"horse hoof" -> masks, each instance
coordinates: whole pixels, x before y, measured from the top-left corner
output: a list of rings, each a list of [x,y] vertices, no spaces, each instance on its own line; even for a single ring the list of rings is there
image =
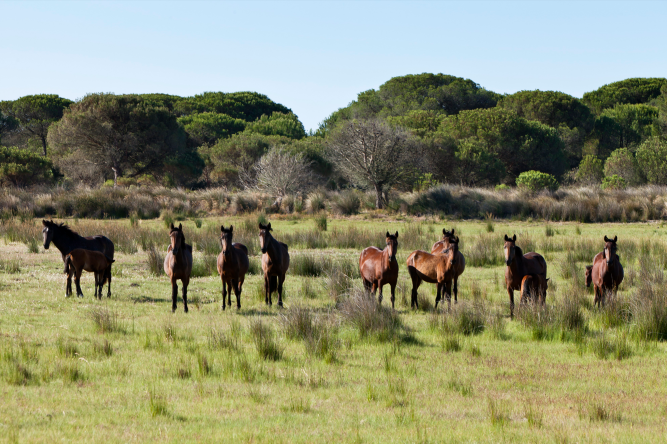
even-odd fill
[[[283,306],[283,305],[282,301],[279,301],[277,305],[282,308]]]

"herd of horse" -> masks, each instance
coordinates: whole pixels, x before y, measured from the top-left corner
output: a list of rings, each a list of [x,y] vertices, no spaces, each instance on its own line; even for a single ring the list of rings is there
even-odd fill
[[[43,242],[46,250],[52,242],[61,253],[67,277],[66,296],[72,295],[71,278],[75,277],[77,296],[84,297],[79,284],[82,271],[95,272],[95,296],[101,298],[103,285],[108,282],[107,298],[111,296],[111,267],[114,261],[114,246],[111,240],[101,235],[82,237],[64,224],[43,220]],[[420,250],[413,251],[407,258],[408,272],[412,281],[411,308],[418,308],[417,291],[422,282],[437,284],[435,308],[444,297],[450,309],[452,292],[456,303],[458,295],[458,279],[465,270],[465,257],[459,250],[459,239],[454,230],[443,229],[442,239],[434,243],[430,253]],[[506,268],[505,281],[510,303],[510,316],[514,315],[514,291],[520,291],[520,304],[535,303],[544,306],[548,289],[547,264],[543,256],[534,252],[524,253],[516,243],[517,237],[505,235],[503,249]],[[382,302],[384,285],[390,285],[392,309],[395,303],[395,292],[400,267],[396,258],[399,233],[386,232],[386,248],[369,247],[361,251],[359,268],[364,288],[375,296],[378,292],[378,303]],[[245,276],[249,268],[248,250],[245,245],[233,242],[233,225],[226,228],[222,224],[220,239],[221,251],[217,259],[217,268],[222,284],[222,309],[232,305],[231,292],[235,293],[237,309],[241,308],[241,295]],[[273,237],[271,223],[265,224],[259,223],[259,233],[262,269],[264,276],[265,303],[272,306],[272,293],[278,292],[278,306],[282,306],[283,285],[290,261],[288,246]],[[616,253],[617,237],[612,240],[604,236],[604,249],[593,258],[593,264],[585,267],[585,286],[594,285],[594,304],[599,307],[604,305],[607,296],[615,294],[623,279],[623,268]],[[164,263],[164,271],[169,276],[172,287],[172,312],[177,310],[178,280],[181,280],[184,311],[188,313],[187,292],[193,264],[192,246],[186,243],[182,225],[175,227],[172,222],[169,233],[170,241]]]

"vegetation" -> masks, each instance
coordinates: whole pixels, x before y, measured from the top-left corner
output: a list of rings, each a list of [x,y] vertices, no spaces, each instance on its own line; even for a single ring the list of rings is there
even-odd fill
[[[532,191],[539,191],[545,189],[555,191],[558,187],[558,182],[554,176],[550,174],[537,171],[528,171],[521,173],[516,180],[517,187]]]

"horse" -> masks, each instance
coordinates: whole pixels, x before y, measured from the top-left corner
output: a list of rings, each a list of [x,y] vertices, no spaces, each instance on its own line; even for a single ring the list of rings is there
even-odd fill
[[[505,279],[506,286],[510,302],[510,316],[513,317],[514,303],[514,290],[520,290],[523,279],[527,274],[534,274],[546,279],[547,269],[547,265],[545,260],[540,254],[532,252],[524,254],[520,247],[516,246],[516,233],[513,238],[509,238],[506,234],[504,238],[504,253],[506,266]]]
[[[368,247],[361,252],[359,263],[360,274],[363,280],[363,285],[367,292],[371,292],[374,296],[379,287],[378,303],[381,303],[383,298],[382,289],[385,284],[389,284],[391,289],[391,297],[392,309],[394,308],[395,300],[395,290],[397,283],[399,269],[396,257],[398,246],[398,231],[392,236],[388,231],[386,234],[386,247],[382,250],[374,246]]]
[[[222,281],[222,309],[226,310],[226,298],[228,298],[228,303],[231,308],[231,298],[232,288],[236,296],[237,310],[241,308],[240,298],[245,275],[248,271],[249,267],[248,250],[245,245],[238,243],[232,243],[233,231],[233,225],[226,229],[222,224],[220,241],[222,250],[217,259],[217,269]]]
[[[58,224],[52,221],[43,220],[43,246],[47,251],[52,242],[61,253],[64,264],[67,254],[76,249],[82,249],[101,252],[105,256],[110,259],[114,259],[114,245],[112,241],[105,236],[99,235],[87,237],[83,237],[76,233],[63,223]],[[108,281],[108,291],[107,296],[110,297],[111,273],[109,268],[107,277]]]
[[[593,265],[586,266],[585,277],[586,286],[589,288],[592,282],[594,286],[594,304],[599,308],[604,305],[607,294],[615,295],[624,277],[624,273],[622,265],[616,252],[617,246],[617,236],[612,240],[605,235],[604,239],[605,243],[605,249],[596,255],[593,260]]]
[[[457,245],[456,250],[456,260],[453,264],[454,266],[453,289],[454,301],[457,302],[458,287],[457,285],[458,277],[465,271],[465,256],[459,251]],[[443,227],[443,237],[441,241],[434,243],[431,250],[431,254],[438,254],[450,247],[451,242],[455,237],[455,230],[453,227],[451,231],[447,231]],[[456,236],[457,242],[458,244],[458,239]]]
[[[535,274],[529,274],[523,277],[521,285],[521,296],[520,303],[524,304],[528,302],[538,302],[543,306],[545,305],[546,295],[549,279],[545,279],[543,276]]]
[[[184,307],[184,311],[188,313],[187,296],[187,288],[189,283],[193,262],[191,245],[186,244],[181,224],[176,228],[172,223],[170,227],[170,242],[164,262],[164,271],[170,277],[172,288],[172,312],[175,312],[177,308],[177,297],[178,289],[177,280],[180,279],[183,287],[182,292]]]
[[[99,252],[82,249],[75,249],[66,256],[64,272],[67,276],[66,296],[72,295],[71,280],[73,274],[75,277],[75,283],[77,291],[77,296],[84,297],[80,285],[80,278],[83,271],[94,272],[95,286],[95,293],[94,297],[102,298],[102,289],[106,280],[111,278],[111,264],[116,261],[107,257],[103,254]]]
[[[430,254],[424,251],[418,250],[411,253],[407,260],[408,271],[412,281],[411,306],[418,308],[417,291],[422,281],[437,284],[437,293],[435,301],[435,308],[437,309],[438,304],[442,297],[446,297],[448,304],[448,309],[451,309],[451,300],[452,280],[455,279],[458,260],[458,238],[453,237],[447,242],[448,247],[437,254]]]
[[[287,245],[274,239],[271,233],[271,222],[266,225],[259,223],[260,235],[260,247],[262,254],[262,268],[264,275],[265,301],[266,305],[272,305],[271,293],[277,290],[279,298],[278,302],[278,306],[283,307],[282,296],[285,275],[289,267],[290,260]]]

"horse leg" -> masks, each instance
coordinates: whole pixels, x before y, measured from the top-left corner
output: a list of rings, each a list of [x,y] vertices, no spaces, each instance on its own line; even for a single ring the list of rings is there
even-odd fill
[[[381,304],[383,299],[383,287],[385,283],[379,280],[377,286],[379,291],[378,298],[378,304]]]
[[[444,284],[444,296],[447,300],[448,306],[448,311],[451,311],[451,298],[452,282],[447,280]]]
[[[513,313],[515,305],[514,302],[514,290],[510,287],[507,288],[510,304],[510,316],[512,319],[514,315]]]
[[[232,302],[231,298],[232,292],[233,287],[234,289],[234,280],[230,280],[227,285],[228,304],[231,308]]]
[[[279,307],[283,307],[282,296],[283,289],[283,285],[285,278],[285,274],[282,274],[278,279],[278,293],[279,297],[278,304]]]
[[[222,309],[225,310],[226,308],[226,284],[223,278],[222,281]]]
[[[108,268],[108,288],[107,297],[110,298],[111,294],[111,289],[110,291],[111,283],[111,276],[112,278],[111,271],[111,264]],[[100,300],[102,296],[102,291],[104,279],[102,279],[102,281],[100,289]]]
[[[175,278],[171,278],[172,290],[172,313],[176,312],[177,306],[177,297],[178,287],[177,282]]]
[[[100,275],[100,273],[98,272],[94,272],[94,287],[95,285],[94,292],[94,298],[98,299],[98,290],[101,290]],[[101,291],[100,292],[100,300],[101,298]]]
[[[457,303],[457,296],[458,292],[457,283],[458,277],[455,277],[454,280],[453,286],[454,302]]]
[[[269,276],[265,275],[265,305],[271,305],[269,304],[270,286],[270,280]]]
[[[417,291],[421,283],[421,279],[414,272],[412,268],[408,268],[412,283],[411,298],[411,308],[418,308],[418,304]]]
[[[66,289],[66,297],[68,297],[72,295],[72,271],[69,271],[67,276]]]
[[[182,279],[183,287],[183,291],[182,289],[183,295],[184,309],[185,313],[188,313],[187,296],[187,289],[189,282],[189,276],[188,278]]]
[[[392,310],[394,309],[395,301],[395,293],[396,283],[392,283],[391,285],[390,283],[391,292],[391,296]]]
[[[438,303],[440,302],[442,293],[442,289],[443,285],[442,282],[438,282],[436,285],[436,291],[435,308],[437,311]]]
[[[239,279],[238,286],[237,305],[237,309],[239,309],[241,308],[240,299],[242,291],[242,289],[244,281],[244,277],[241,277],[241,279]]]
[[[83,297],[83,294],[81,290],[80,283],[80,279],[82,272],[82,270],[78,270],[76,271],[75,280],[75,284],[77,292],[77,296],[79,297]]]
[[[239,282],[238,280],[234,279],[232,282],[233,289],[236,297],[237,305],[237,309],[240,309],[240,291],[241,293]],[[231,308],[231,294],[230,296],[229,304]]]
[[[371,293],[372,289],[372,283],[369,281],[365,279],[363,279],[363,284],[364,288],[367,293]]]

